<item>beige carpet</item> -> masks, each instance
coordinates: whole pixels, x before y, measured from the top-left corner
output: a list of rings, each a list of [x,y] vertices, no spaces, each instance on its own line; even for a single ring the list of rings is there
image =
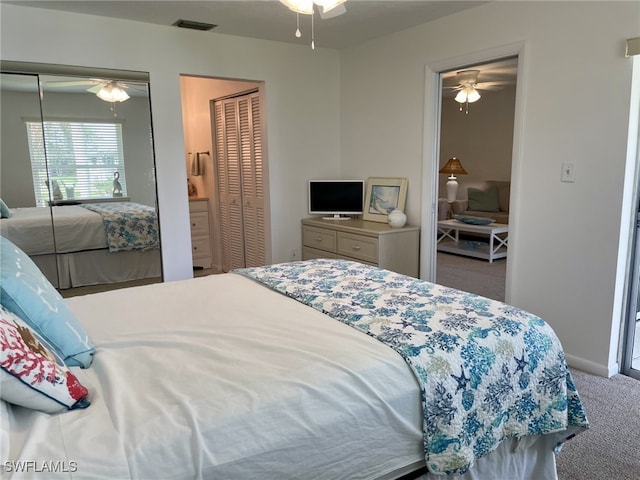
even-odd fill
[[[439,284],[473,293],[496,300],[505,301],[505,287],[506,259],[495,260],[491,263],[485,260],[440,252],[438,252],[437,257],[436,282]]]
[[[578,435],[565,443],[557,459],[558,480],[640,480],[640,381],[623,375],[616,375],[609,379],[592,375],[572,369],[572,373],[578,391],[582,400],[591,426],[589,430]]]

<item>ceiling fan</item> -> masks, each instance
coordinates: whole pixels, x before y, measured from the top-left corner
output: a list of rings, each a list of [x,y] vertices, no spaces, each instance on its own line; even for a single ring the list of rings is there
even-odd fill
[[[327,19],[339,16],[346,12],[346,8],[343,4],[348,0],[280,0],[280,2],[297,14],[297,27],[295,35],[299,39],[302,35],[300,28],[299,19],[299,14],[311,15],[311,26],[312,30],[311,37],[312,38],[311,45],[312,49],[315,49],[314,34],[314,24],[315,8],[317,8],[321,19]]]
[[[99,98],[110,103],[127,101],[130,97],[126,90],[135,90],[146,91],[142,85],[138,84],[109,79],[80,79],[78,80],[56,81],[45,81],[45,87],[60,88],[86,87],[85,90],[96,95]]]
[[[445,86],[444,89],[451,89],[457,92],[454,100],[460,104],[460,111],[464,110],[462,105],[466,104],[466,112],[468,115],[468,104],[478,101],[481,97],[479,90],[498,90],[512,83],[511,81],[500,81],[478,82],[478,77],[481,72],[476,69],[469,69],[456,72],[455,81],[458,83],[454,86]]]

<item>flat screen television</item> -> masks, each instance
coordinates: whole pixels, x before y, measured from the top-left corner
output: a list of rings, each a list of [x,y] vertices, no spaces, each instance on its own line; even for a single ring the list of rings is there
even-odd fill
[[[363,213],[363,209],[365,185],[365,181],[361,180],[308,180],[308,191],[309,215],[325,215],[324,219],[347,219],[355,215],[359,215]]]

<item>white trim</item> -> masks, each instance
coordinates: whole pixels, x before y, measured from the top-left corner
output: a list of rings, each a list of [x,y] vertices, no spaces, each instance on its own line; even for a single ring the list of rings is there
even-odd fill
[[[631,312],[630,308],[636,306],[635,297],[638,292],[631,290],[636,283],[633,278],[634,272],[634,245],[636,213],[640,193],[638,189],[640,178],[640,86],[637,81],[640,77],[640,57],[636,55],[633,59],[633,66],[630,99],[629,123],[627,141],[627,152],[625,166],[620,222],[620,229],[613,308],[611,322],[611,335],[609,353],[609,362],[619,361],[625,369],[630,365],[632,352],[627,350],[632,347],[632,338],[635,326],[635,312]],[[623,358],[626,352],[628,358]],[[640,248],[637,244],[635,249]]]
[[[599,364],[583,358],[567,354],[566,356],[567,364],[571,367],[595,375],[608,378],[619,373],[619,363],[614,363],[607,366]]]
[[[421,208],[421,218],[422,232],[420,240],[420,278],[435,283],[436,275],[436,237],[438,204],[437,193],[438,169],[438,153],[439,149],[441,102],[441,89],[439,83],[439,73],[429,66],[425,66],[424,118],[423,143],[423,162],[421,188],[422,196],[421,205],[430,205],[430,208]]]

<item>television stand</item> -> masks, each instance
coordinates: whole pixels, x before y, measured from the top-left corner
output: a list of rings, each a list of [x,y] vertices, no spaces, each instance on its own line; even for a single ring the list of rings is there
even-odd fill
[[[334,214],[336,215],[330,216],[322,217],[323,220],[349,220],[352,218],[347,216],[342,216],[338,214]]]

